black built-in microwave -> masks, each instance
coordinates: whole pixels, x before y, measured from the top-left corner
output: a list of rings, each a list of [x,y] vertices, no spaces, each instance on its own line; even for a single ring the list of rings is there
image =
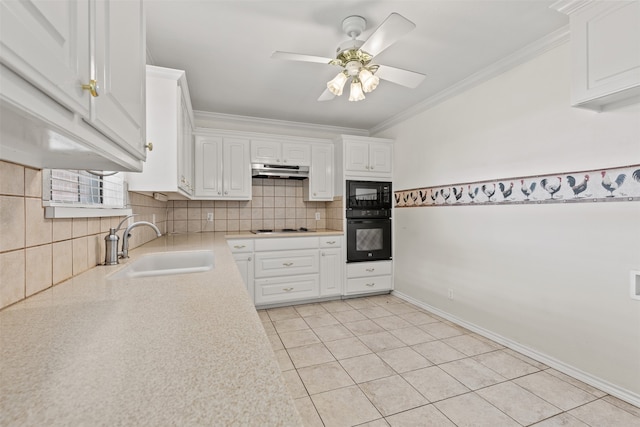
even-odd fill
[[[347,247],[347,262],[391,260],[392,248],[391,230],[392,188],[391,182],[369,181],[357,181],[347,180],[346,185],[346,211],[347,225],[346,229]]]
[[[348,180],[346,183],[346,218],[387,218],[391,217],[392,199],[393,199],[391,182],[371,181],[358,181]]]

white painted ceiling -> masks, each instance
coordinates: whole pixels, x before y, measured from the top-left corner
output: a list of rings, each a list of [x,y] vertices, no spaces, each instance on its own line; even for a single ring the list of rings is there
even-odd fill
[[[147,46],[153,65],[186,70],[194,110],[368,130],[426,100],[443,90],[568,24],[568,17],[548,8],[552,1],[538,0],[458,0],[386,1],[370,0],[348,1],[302,0],[289,1],[247,0],[224,1],[212,0],[146,0]],[[397,12],[415,23],[416,28],[375,58],[373,62],[420,72],[428,77],[415,89],[409,89],[384,80],[363,102],[348,102],[348,86],[342,96],[327,102],[318,102],[317,98],[340,69],[336,66],[270,59],[272,52],[277,50],[334,58],[336,46],[349,38],[341,30],[342,19],[350,15],[359,15],[367,19],[367,28],[360,38],[365,40],[391,12]]]

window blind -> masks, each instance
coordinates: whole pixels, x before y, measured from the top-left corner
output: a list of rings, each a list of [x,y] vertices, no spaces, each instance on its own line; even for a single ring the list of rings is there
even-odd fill
[[[127,203],[126,196],[126,185],[122,174],[105,175],[83,170],[72,170],[51,169],[43,171],[43,206],[59,206],[118,209],[125,208]]]

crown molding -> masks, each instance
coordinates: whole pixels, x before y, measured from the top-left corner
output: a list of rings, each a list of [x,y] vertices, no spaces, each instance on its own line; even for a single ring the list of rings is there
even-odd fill
[[[311,131],[335,135],[344,134],[368,136],[369,132],[365,129],[352,128],[299,122],[288,121],[275,119],[270,119],[228,114],[223,113],[209,112],[198,110],[194,110],[194,114],[196,123],[196,127],[209,127],[206,123],[217,122],[222,122],[238,126],[265,126],[277,128],[281,130],[284,128],[293,131],[300,131],[307,132]]]
[[[559,0],[549,6],[549,8],[557,11],[566,15],[570,15],[578,10],[591,3],[592,3],[592,0]]]
[[[486,81],[503,73],[540,55],[552,49],[569,41],[570,37],[570,33],[569,26],[567,25],[528,45],[514,53],[473,74],[450,87],[426,99],[420,103],[385,121],[370,129],[369,133],[373,135],[409,119],[414,116],[431,108]]]
[[[146,46],[146,64],[149,65],[155,65],[156,63],[154,58],[148,46]]]

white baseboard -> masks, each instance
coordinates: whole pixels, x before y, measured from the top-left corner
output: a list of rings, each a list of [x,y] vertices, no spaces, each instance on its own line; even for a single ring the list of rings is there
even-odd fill
[[[618,386],[581,370],[557,359],[504,337],[474,324],[468,322],[398,291],[394,290],[391,295],[393,295],[474,332],[544,364],[594,387],[635,406],[640,407],[640,395]]]

